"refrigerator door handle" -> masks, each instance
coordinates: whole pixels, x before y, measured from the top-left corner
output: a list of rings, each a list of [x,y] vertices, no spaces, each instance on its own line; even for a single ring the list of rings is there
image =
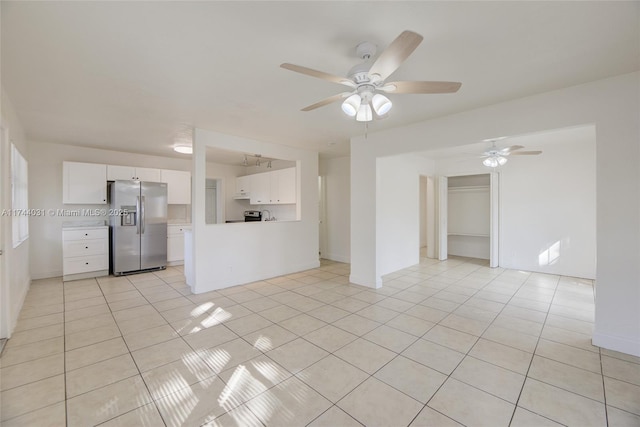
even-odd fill
[[[140,217],[141,211],[141,205],[140,196],[136,196],[136,216],[138,216],[136,223],[136,234],[140,234],[140,221],[141,215]]]
[[[140,234],[144,234],[145,232],[145,225],[146,221],[145,214],[145,196],[140,196],[141,202],[141,206],[140,204],[141,210],[141,218],[140,225],[141,231],[140,229]]]

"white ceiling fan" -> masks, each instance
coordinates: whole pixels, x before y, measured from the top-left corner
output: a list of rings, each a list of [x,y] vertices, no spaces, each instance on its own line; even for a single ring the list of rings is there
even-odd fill
[[[342,109],[345,113],[359,121],[367,122],[373,120],[373,112],[377,117],[385,116],[392,107],[391,101],[381,93],[398,94],[425,94],[456,93],[461,86],[461,82],[431,81],[404,81],[384,82],[411,54],[423,40],[423,36],[411,31],[404,31],[381,53],[375,61],[371,61],[376,53],[376,46],[369,42],[360,43],[356,48],[356,54],[365,61],[355,66],[348,72],[347,77],[341,77],[305,67],[283,62],[280,67],[296,72],[340,84],[347,86],[352,90],[332,96],[302,109],[302,111],[309,111],[344,99]]]
[[[484,158],[483,163],[486,167],[496,168],[507,163],[507,157],[511,155],[538,155],[542,153],[542,151],[518,151],[526,147],[519,145],[515,145],[500,149],[496,145],[496,140],[487,140],[492,143],[492,147],[485,151],[481,157]]]

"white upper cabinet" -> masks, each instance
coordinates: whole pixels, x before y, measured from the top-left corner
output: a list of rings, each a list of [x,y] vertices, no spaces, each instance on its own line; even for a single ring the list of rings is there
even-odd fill
[[[270,182],[268,173],[261,173],[259,174],[249,175],[250,179],[250,186],[251,190],[250,195],[250,204],[270,204]]]
[[[280,170],[272,172],[271,183],[271,204],[295,204],[297,199],[296,194],[296,168],[289,168]]]
[[[161,182],[161,170],[152,168],[141,168],[137,167],[135,170],[135,175],[137,180],[149,182]]]
[[[168,200],[168,204],[191,204],[191,173],[188,171],[164,170],[161,170],[161,182],[167,183]]]
[[[153,168],[145,168],[125,166],[107,165],[107,180],[111,181],[120,180],[137,180],[151,182],[161,182],[161,170]]]
[[[123,166],[107,165],[107,181],[124,180],[128,180],[135,179],[135,167]]]
[[[250,175],[251,181],[250,204],[295,204],[297,200],[296,191],[296,168],[286,168],[288,169],[276,170],[276,171]]]
[[[70,162],[63,162],[63,204],[107,204],[107,188],[106,184],[107,178],[107,165],[101,164]]]
[[[236,178],[236,190],[235,199],[248,199],[251,192],[251,175],[247,175],[245,176],[241,176]]]

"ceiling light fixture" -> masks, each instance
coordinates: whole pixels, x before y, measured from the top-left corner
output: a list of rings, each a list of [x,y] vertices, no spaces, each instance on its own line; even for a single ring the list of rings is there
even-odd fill
[[[356,117],[356,121],[363,122],[367,122],[372,120],[373,119],[372,110],[371,106],[367,103],[366,104],[362,104],[358,110]]]
[[[505,157],[495,154],[483,160],[483,164],[488,167],[496,168],[496,167],[505,165],[507,161]]]
[[[344,113],[351,117],[355,116],[361,106],[362,100],[359,94],[353,94],[346,99],[342,104],[342,109]]]
[[[272,168],[272,163],[273,159],[264,157],[260,154],[243,154],[242,165],[246,167],[252,165],[259,167],[264,165],[268,168]],[[249,157],[251,159],[249,162]]]
[[[192,145],[181,144],[181,145],[174,146],[174,151],[175,151],[182,154],[192,154],[193,152],[193,150]]]
[[[364,122],[373,121],[373,114],[374,110],[377,116],[384,116],[389,112],[392,106],[392,102],[385,96],[381,94],[373,94],[373,91],[365,89],[360,92],[347,97],[342,104],[342,109],[344,113],[351,117],[355,116],[357,121]]]
[[[390,100],[386,96],[379,94],[375,94],[372,99],[373,108],[378,116],[382,116],[390,111],[392,104]]]
[[[386,82],[387,78],[395,72],[398,68],[414,51],[423,40],[423,36],[408,30],[403,32],[383,51],[376,58],[377,48],[375,44],[365,41],[356,46],[356,55],[364,61],[356,65],[348,72],[346,77],[335,75],[289,63],[284,63],[279,66],[284,69],[347,86],[349,91],[334,95],[302,109],[302,111],[310,111],[340,101],[342,109],[349,117],[355,117],[356,121],[365,122],[373,121],[375,111],[376,118],[385,118],[392,107],[391,101],[379,92],[398,94],[433,94],[454,93],[458,91],[461,86],[461,82],[437,81],[402,81]]]

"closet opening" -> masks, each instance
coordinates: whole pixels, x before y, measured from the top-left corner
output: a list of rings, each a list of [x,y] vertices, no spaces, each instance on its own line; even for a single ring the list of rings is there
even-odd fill
[[[457,256],[489,261],[490,267],[498,267],[498,174],[483,174],[445,177],[440,179],[439,206],[439,259],[445,259],[449,256]]]

